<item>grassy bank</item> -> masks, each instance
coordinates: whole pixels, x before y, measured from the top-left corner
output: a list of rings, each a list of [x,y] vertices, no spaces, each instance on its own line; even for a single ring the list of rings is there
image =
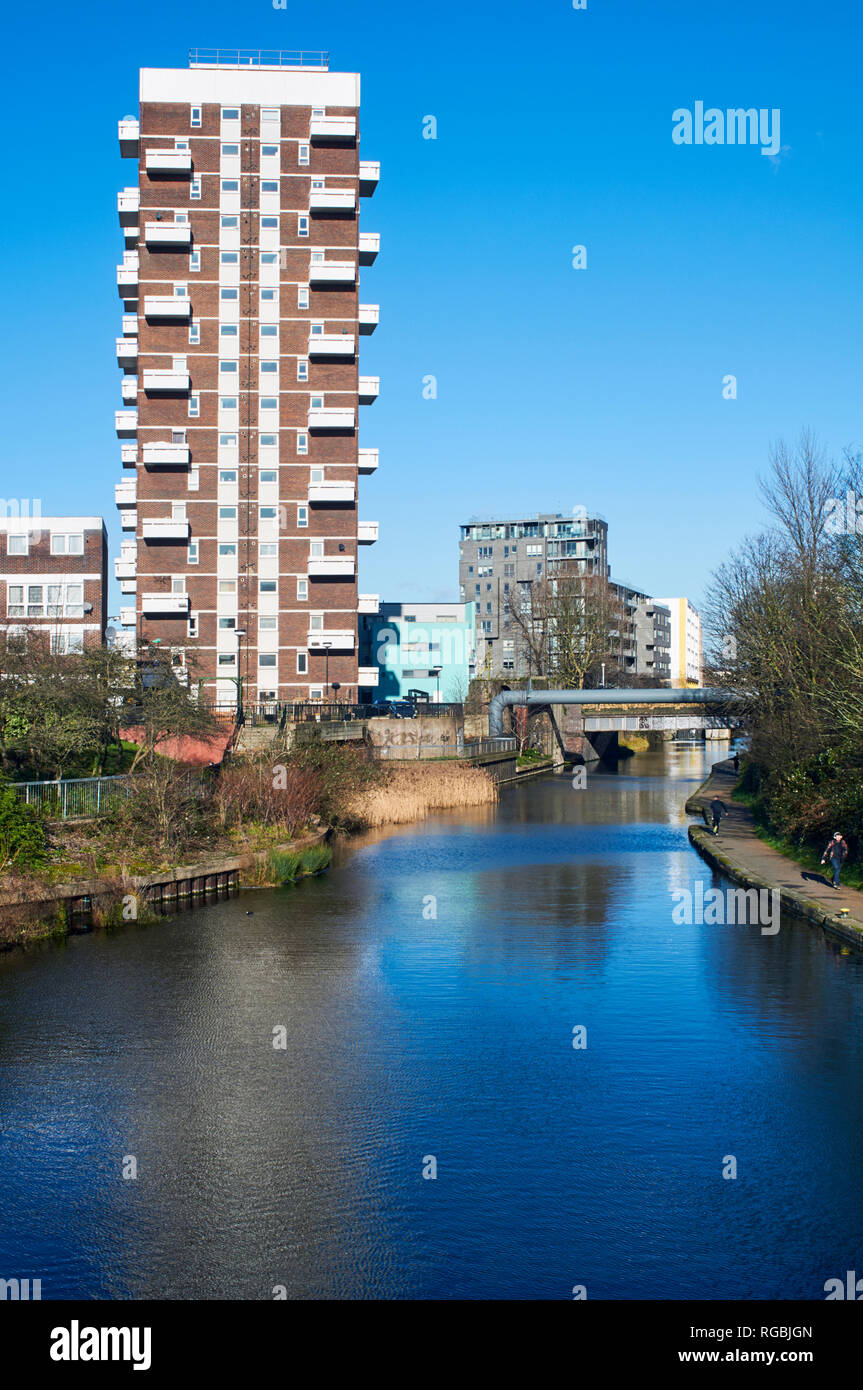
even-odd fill
[[[753,828],[761,841],[807,871],[824,874],[832,879],[832,868],[820,865],[821,852],[813,847],[790,839],[773,829],[767,820],[762,802],[759,796],[743,790],[739,781],[732,793],[732,799],[749,810],[753,817]],[[863,867],[859,863],[847,861],[842,869],[841,879],[845,885],[857,889],[863,889]],[[824,843],[830,838],[825,834]]]
[[[347,823],[353,828],[371,828],[420,820],[433,811],[494,804],[498,798],[495,784],[481,769],[467,764],[435,761],[427,763],[419,762],[398,767],[388,766],[382,779],[356,793],[346,804]]]

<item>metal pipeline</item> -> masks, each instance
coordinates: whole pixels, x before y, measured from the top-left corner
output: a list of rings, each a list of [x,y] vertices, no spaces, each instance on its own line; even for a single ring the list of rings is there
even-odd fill
[[[519,705],[531,706],[557,704],[682,704],[686,703],[701,704],[728,702],[729,692],[717,689],[691,688],[676,689],[620,689],[560,690],[502,691],[493,698],[489,707],[489,737],[500,737],[503,732],[503,708]]]

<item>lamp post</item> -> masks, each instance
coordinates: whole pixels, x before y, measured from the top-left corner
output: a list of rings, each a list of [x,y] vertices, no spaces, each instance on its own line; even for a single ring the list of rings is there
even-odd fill
[[[325,688],[329,693],[329,657],[330,649],[332,645],[331,641],[321,643],[325,651]]]
[[[439,666],[433,669],[433,673],[436,678],[436,703],[440,704],[440,678],[442,671],[442,667]]]

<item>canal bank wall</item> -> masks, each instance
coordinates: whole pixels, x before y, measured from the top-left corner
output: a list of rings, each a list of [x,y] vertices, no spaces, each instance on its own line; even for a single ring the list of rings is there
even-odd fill
[[[858,948],[863,950],[863,902],[857,890],[845,888],[835,891],[827,875],[812,874],[759,839],[751,812],[731,799],[738,777],[730,758],[714,764],[709,777],[685,803],[687,814],[701,815],[716,795],[727,809],[716,836],[703,824],[690,824],[688,832],[689,840],[700,855],[712,867],[746,888],[779,892],[782,912],[802,920]]]

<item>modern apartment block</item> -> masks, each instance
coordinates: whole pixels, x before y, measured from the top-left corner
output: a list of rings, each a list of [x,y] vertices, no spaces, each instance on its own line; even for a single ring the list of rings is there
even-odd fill
[[[464,702],[475,671],[475,616],[473,603],[421,602],[378,602],[370,596],[360,596],[360,673],[369,679],[368,686],[360,692],[362,700],[396,699],[418,692],[433,702]]]
[[[30,517],[0,517],[0,626],[5,636],[35,632],[43,634],[50,651],[61,654],[82,651],[85,646],[102,644],[107,621],[107,532],[100,516]]]
[[[644,598],[637,601],[634,613],[636,664],[636,675],[650,677],[657,687],[669,685],[671,673],[671,617],[669,609],[652,598]]]
[[[696,687],[702,685],[702,628],[700,615],[686,597],[670,597],[656,600],[670,610],[671,618],[671,685],[676,688],[691,686]]]
[[[126,251],[116,277],[125,314],[116,346],[124,404],[115,417],[126,478],[115,491],[127,537],[114,570],[129,603],[121,618],[146,644],[157,639],[215,702],[306,699],[325,698],[327,678],[343,699],[357,699],[358,548],[377,539],[377,523],[358,520],[358,478],[378,468],[378,450],[358,446],[358,408],[376,400],[379,379],[359,375],[359,341],[378,324],[378,305],[359,303],[360,273],[378,255],[379,237],[359,230],[360,200],[376,190],[380,166],[360,159],[360,75],[330,71],[325,53],[192,52],[188,69],[141,69],[139,114],[119,121],[120,153],[138,161],[138,176],[117,198]]]
[[[608,578],[607,522],[599,516],[589,517],[580,508],[570,517],[557,513],[510,520],[475,519],[461,526],[459,578],[461,599],[475,604],[477,645],[477,675],[522,676],[530,675],[528,653],[524,650],[518,627],[511,617],[511,600],[521,586],[568,574],[596,575],[604,579]]]

